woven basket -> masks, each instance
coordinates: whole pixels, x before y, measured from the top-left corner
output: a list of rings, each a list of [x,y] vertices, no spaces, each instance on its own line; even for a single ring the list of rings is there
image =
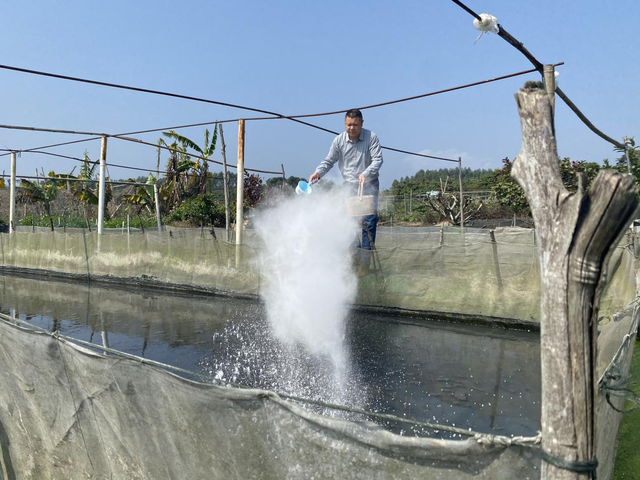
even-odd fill
[[[375,201],[373,195],[362,195],[363,187],[363,183],[360,183],[357,196],[349,197],[345,198],[346,210],[348,216],[363,216],[370,215],[375,213]]]

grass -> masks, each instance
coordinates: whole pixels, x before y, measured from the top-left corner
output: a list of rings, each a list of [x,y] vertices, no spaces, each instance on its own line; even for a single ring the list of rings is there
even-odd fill
[[[624,414],[619,434],[618,445],[615,465],[612,480],[631,480],[640,478],[640,406],[631,412]],[[631,371],[631,375],[628,386],[640,395],[640,342],[636,341],[632,362]]]

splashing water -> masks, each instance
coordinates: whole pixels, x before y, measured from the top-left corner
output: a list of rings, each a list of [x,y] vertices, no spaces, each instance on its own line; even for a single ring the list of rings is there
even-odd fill
[[[356,279],[351,266],[354,244],[358,227],[355,220],[345,215],[344,198],[314,190],[314,194],[292,198],[271,209],[262,211],[255,222],[257,232],[263,244],[258,261],[262,277],[261,295],[265,303],[245,318],[239,317],[228,323],[223,332],[213,338],[214,346],[212,355],[202,361],[202,367],[219,381],[272,390],[281,393],[361,408],[368,397],[368,389],[353,366],[345,336],[348,311],[356,296]],[[348,414],[308,405],[311,409],[320,413],[347,418]]]
[[[356,280],[351,268],[352,248],[358,227],[354,219],[346,216],[343,197],[318,191],[318,195],[295,197],[264,213],[257,223],[257,231],[265,245],[260,259],[261,270],[265,283],[262,293],[271,327],[277,339],[288,345],[300,344],[313,355],[330,357],[338,372],[346,368],[344,339],[345,319],[356,294]]]

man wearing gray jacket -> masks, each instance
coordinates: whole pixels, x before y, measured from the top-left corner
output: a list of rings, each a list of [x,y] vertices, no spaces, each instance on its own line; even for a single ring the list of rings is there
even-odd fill
[[[383,161],[380,145],[376,134],[367,129],[363,129],[363,117],[360,110],[352,109],[345,113],[345,131],[336,137],[333,141],[327,156],[309,177],[309,183],[315,183],[321,178],[337,163],[346,185],[351,195],[357,195],[359,186],[363,183],[363,195],[374,195],[374,214],[362,217],[362,237],[360,243],[361,249],[359,259],[358,277],[369,274],[369,266],[371,259],[371,249],[376,237],[379,185],[378,174]]]

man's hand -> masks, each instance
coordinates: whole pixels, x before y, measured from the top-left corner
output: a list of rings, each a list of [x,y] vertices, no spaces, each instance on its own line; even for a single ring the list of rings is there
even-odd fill
[[[314,184],[317,183],[320,179],[320,175],[316,172],[312,173],[314,174],[311,174],[308,180],[309,185],[310,184]]]
[[[364,174],[360,174],[359,177],[359,182],[360,184],[364,184],[366,182],[366,178]]]

